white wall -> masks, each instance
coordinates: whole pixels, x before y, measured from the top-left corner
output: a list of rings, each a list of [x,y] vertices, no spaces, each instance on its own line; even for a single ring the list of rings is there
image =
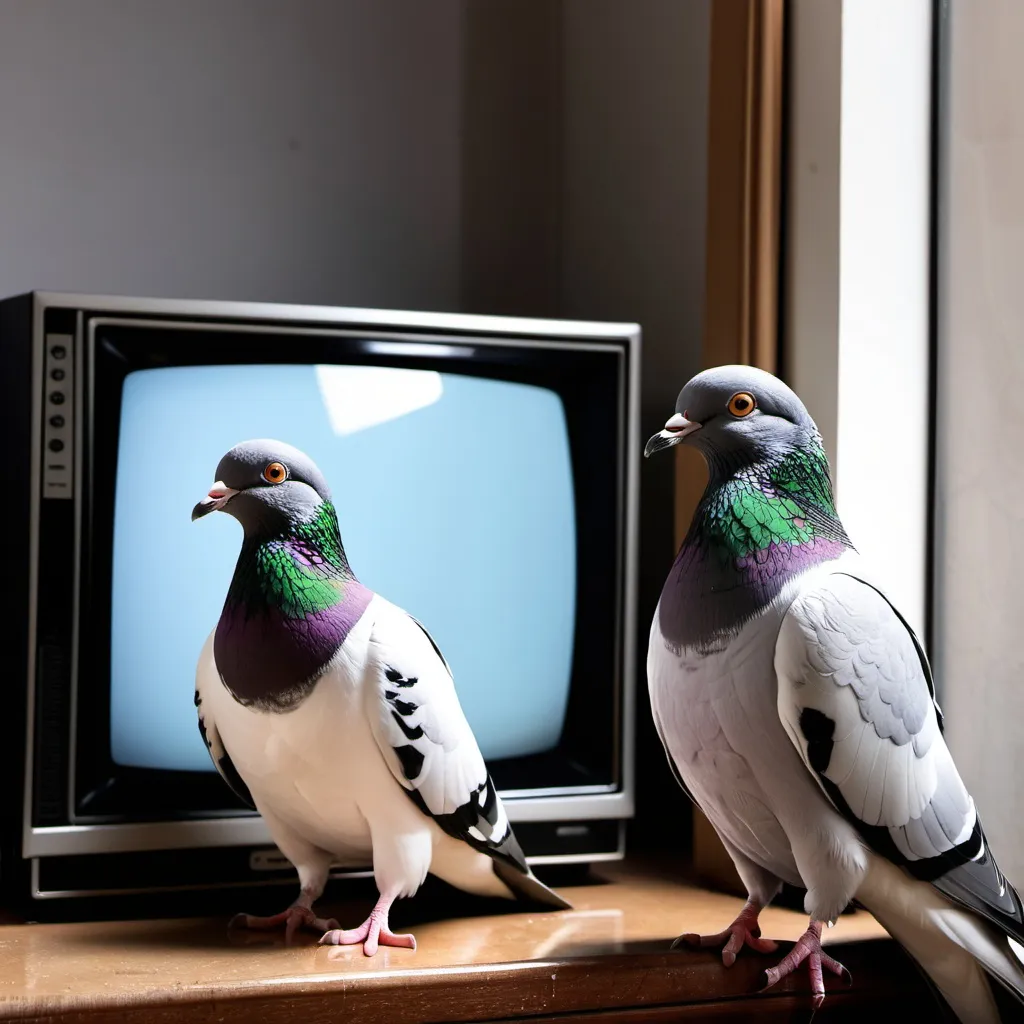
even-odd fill
[[[459,300],[461,47],[462,3],[449,0],[0,0],[0,296],[37,288],[153,295],[358,304],[437,309],[457,308]]]
[[[1019,40],[1024,37],[1024,6],[1016,0],[950,4],[941,239],[940,318],[937,424],[938,438],[935,664],[951,750],[974,796],[993,852],[1011,882],[1024,887],[1024,791],[1018,779],[1024,758],[1024,648],[1021,643],[1024,597],[1024,307],[1021,266],[1024,243],[1024,114]]]
[[[786,249],[785,375],[806,403],[821,430],[832,464],[838,510],[852,541],[911,625],[923,636],[926,624],[928,500],[931,40],[931,0],[855,0],[794,0],[791,6],[790,146]],[[880,511],[879,494],[899,496]],[[884,456],[898,442],[898,458]]]

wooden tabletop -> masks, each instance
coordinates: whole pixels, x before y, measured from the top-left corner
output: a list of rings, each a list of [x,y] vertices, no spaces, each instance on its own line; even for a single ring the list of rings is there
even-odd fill
[[[81,1021],[114,1020],[154,1024],[194,1020],[301,1022],[387,1020],[389,1024],[435,1020],[484,1020],[633,1008],[623,1019],[663,1019],[653,1008],[676,1006],[674,1019],[704,1019],[690,1014],[680,1018],[678,1007],[720,1006],[750,997],[758,985],[759,970],[777,960],[747,952],[727,971],[712,952],[669,952],[669,943],[679,931],[716,932],[729,924],[742,901],[680,883],[665,871],[615,865],[582,885],[561,889],[576,909],[556,913],[520,912],[420,921],[393,914],[395,930],[412,926],[419,944],[416,950],[382,948],[375,958],[366,958],[359,947],[318,947],[314,935],[287,949],[280,937],[227,930],[225,917],[58,924],[14,924],[0,927],[0,1019]],[[840,1008],[868,986],[882,1001],[902,989],[901,954],[869,914],[858,912],[843,916],[824,938],[842,946],[855,981],[852,990],[830,981],[826,1008]],[[804,971],[757,998],[764,1009],[791,1010],[810,1011]],[[804,915],[771,907],[760,916],[764,936],[794,941],[807,926]],[[351,928],[369,910],[369,903],[328,908]]]

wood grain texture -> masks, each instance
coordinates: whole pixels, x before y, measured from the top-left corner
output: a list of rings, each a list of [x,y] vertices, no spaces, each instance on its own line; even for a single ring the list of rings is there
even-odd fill
[[[577,909],[555,913],[508,913],[417,924],[418,950],[383,949],[372,959],[355,949],[317,947],[313,936],[288,949],[277,936],[227,931],[225,919],[163,920],[0,926],[0,1020],[177,1024],[187,1021],[345,1022],[353,1024],[386,1018],[392,1024],[438,1020],[471,1021],[676,1007],[680,1015],[653,1019],[699,1020],[702,1013],[732,1016],[738,1000],[770,1020],[807,1019],[809,1004],[804,973],[781,984],[777,992],[754,996],[761,970],[775,960],[746,952],[732,969],[724,969],[715,952],[670,952],[667,945],[680,930],[718,931],[738,912],[740,901],[676,882],[662,864],[642,870],[618,865],[589,884],[564,888]],[[855,981],[850,991],[832,984],[822,1021],[849,1005],[869,1006],[898,996],[902,984],[892,966],[906,960],[870,915],[860,912],[842,917],[826,940],[842,943]],[[771,907],[761,917],[764,934],[792,942],[804,929],[803,915]],[[348,925],[365,914],[368,905],[329,907]],[[404,926],[401,904],[391,921],[398,930]]]

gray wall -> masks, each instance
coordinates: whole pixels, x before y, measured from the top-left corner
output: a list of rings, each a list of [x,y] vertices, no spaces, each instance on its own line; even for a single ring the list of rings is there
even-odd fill
[[[454,0],[152,0],[0,0],[0,294],[43,288],[151,295],[452,308],[460,302],[460,150],[462,3]]]
[[[1024,555],[1024,477],[1021,452],[1024,418],[1020,397],[1024,384],[1024,290],[1021,286],[1021,253],[1024,248],[1024,109],[1021,105],[1019,40],[1024,34],[1024,6],[1016,0],[993,0],[985,4],[951,4],[946,88],[948,99],[944,128],[937,430],[937,488],[936,609],[933,650],[949,745],[962,776],[975,798],[991,847],[1004,872],[1017,887],[1024,885],[1024,788],[1019,784],[1024,752],[1024,649],[1021,644]]]

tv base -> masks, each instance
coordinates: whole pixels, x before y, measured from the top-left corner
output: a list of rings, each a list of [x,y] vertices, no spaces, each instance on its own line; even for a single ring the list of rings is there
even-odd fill
[[[274,846],[245,847],[241,846],[43,857],[21,862],[20,880],[7,879],[6,904],[36,919],[59,920],[63,915],[80,916],[70,905],[85,902],[94,907],[104,901],[150,907],[166,903],[171,914],[180,913],[186,895],[190,904],[210,899],[212,893],[236,892],[231,901],[253,891],[286,888],[297,885],[295,869]],[[573,865],[584,867],[595,862],[619,860],[624,856],[625,822],[617,820],[516,823],[515,830],[532,866],[542,877],[547,871],[559,874]],[[331,890],[358,886],[361,880],[372,886],[372,868],[368,865],[338,865],[331,871]],[[165,911],[154,909],[146,911],[162,917]]]

